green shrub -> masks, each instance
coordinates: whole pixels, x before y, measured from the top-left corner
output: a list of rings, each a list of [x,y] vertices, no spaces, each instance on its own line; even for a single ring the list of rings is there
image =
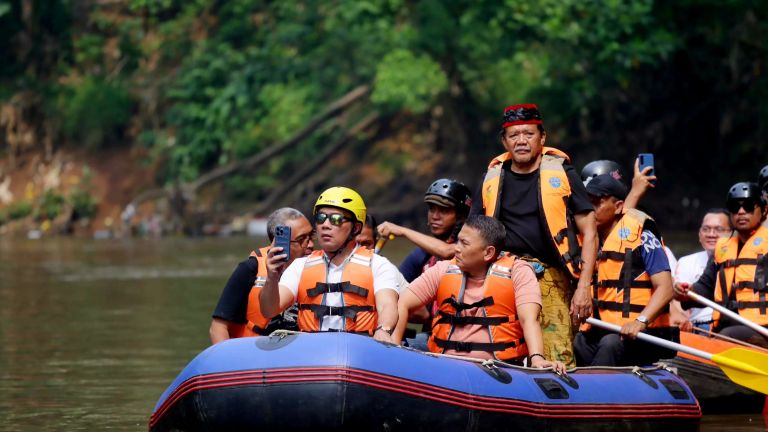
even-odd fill
[[[96,213],[98,206],[98,201],[87,191],[77,188],[69,195],[69,203],[71,204],[77,218],[81,219],[92,218]]]
[[[83,82],[71,89],[71,93],[60,96],[58,107],[62,120],[62,131],[70,140],[77,141],[89,148],[97,148],[105,145],[111,140],[119,139],[131,119],[134,103],[126,88],[119,83],[105,80],[100,78],[88,77]]]
[[[23,218],[29,216],[32,212],[33,209],[31,203],[27,201],[19,201],[12,204],[6,209],[6,213],[9,220],[14,220]]]
[[[62,211],[65,203],[65,198],[61,195],[51,190],[47,190],[42,196],[40,200],[40,204],[37,210],[37,217],[40,219],[54,220]]]

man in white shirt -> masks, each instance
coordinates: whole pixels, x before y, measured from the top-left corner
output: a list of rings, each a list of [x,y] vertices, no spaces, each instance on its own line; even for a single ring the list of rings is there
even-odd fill
[[[366,214],[366,208],[361,196],[351,189],[343,187],[332,187],[321,194],[314,207],[313,213],[318,245],[322,248],[307,257],[298,258],[288,265],[282,248],[272,245],[267,254],[267,279],[260,295],[261,311],[269,316],[280,312],[294,303],[298,303],[299,313],[297,322],[301,331],[344,331],[372,335],[377,340],[391,342],[391,336],[397,322],[398,281],[397,268],[384,257],[374,254],[372,250],[360,247],[355,239],[362,229]]]
[[[703,250],[680,258],[675,268],[674,275],[675,282],[692,284],[699,279],[707,263],[711,259],[717,240],[721,237],[730,233],[731,229],[729,214],[726,209],[716,208],[707,211],[703,218],[699,231],[698,237]],[[712,308],[707,307],[703,308],[693,308],[688,310],[688,320],[696,327],[709,331],[712,320]],[[678,301],[673,301],[673,307],[680,308]]]

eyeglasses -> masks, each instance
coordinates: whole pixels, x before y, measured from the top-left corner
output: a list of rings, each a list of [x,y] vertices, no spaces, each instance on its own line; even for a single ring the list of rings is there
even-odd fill
[[[302,247],[306,247],[313,238],[315,236],[315,232],[314,231],[307,234],[302,235],[298,236],[295,240],[291,240],[291,243],[295,243],[301,246]]]
[[[509,122],[535,120],[541,120],[541,116],[539,111],[534,108],[529,108],[519,107],[521,108],[512,109],[504,113],[504,122]]]
[[[330,221],[331,225],[337,226],[341,226],[344,222],[351,221],[351,219],[339,213],[333,213],[329,214],[325,213],[315,213],[314,220],[317,225],[322,225],[326,220]]]
[[[716,234],[720,235],[728,233],[730,230],[727,228],[719,226],[701,226],[699,232],[703,234],[715,233]]]
[[[748,198],[743,200],[728,201],[726,205],[727,210],[732,213],[737,213],[742,208],[748,213],[753,212],[757,204],[756,199]]]

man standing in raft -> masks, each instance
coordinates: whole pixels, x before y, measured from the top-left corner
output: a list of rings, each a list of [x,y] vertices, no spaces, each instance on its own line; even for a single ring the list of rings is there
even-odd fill
[[[298,306],[298,330],[309,332],[326,331],[344,331],[371,335],[381,341],[391,341],[391,335],[397,322],[398,279],[397,268],[385,258],[357,244],[356,237],[362,230],[366,215],[365,203],[358,193],[346,187],[333,187],[323,192],[316,201],[313,211],[317,242],[321,249],[304,258],[298,258],[287,266],[286,255],[280,247],[271,247],[267,254],[267,279],[260,295],[261,311],[264,316],[273,316],[296,302]]]
[[[543,353],[542,331],[537,318],[541,308],[541,295],[534,272],[528,263],[513,256],[500,252],[505,235],[504,227],[498,220],[481,215],[475,215],[468,218],[458,236],[454,259],[441,261],[428,269],[403,292],[398,303],[399,320],[393,337],[395,344],[400,342],[406,327],[409,313],[435,301],[440,306],[434,318],[428,344],[429,351],[485,359],[495,359],[518,365],[526,364],[531,367],[544,368],[552,367],[559,372],[565,372],[565,364],[548,360]]]
[[[499,219],[507,230],[503,249],[531,262],[538,276],[542,295],[542,325],[544,340],[544,354],[549,358],[560,360],[570,367],[575,366],[572,346],[574,325],[590,316],[592,309],[590,286],[598,246],[593,208],[578,174],[571,165],[568,155],[557,149],[544,146],[547,137],[539,110],[535,104],[512,105],[505,109],[500,134],[501,143],[507,151],[491,161],[480,190],[474,197],[470,214],[483,214]],[[571,284],[578,278],[575,291]]]

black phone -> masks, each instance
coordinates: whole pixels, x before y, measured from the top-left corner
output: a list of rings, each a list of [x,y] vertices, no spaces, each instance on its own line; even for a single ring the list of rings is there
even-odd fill
[[[281,253],[286,255],[286,261],[290,260],[290,253],[291,231],[291,227],[284,225],[277,225],[275,228],[275,247],[281,247],[284,249]]]
[[[639,169],[641,174],[646,167],[651,167],[651,170],[645,175],[655,176],[654,157],[653,153],[642,153],[638,155],[639,165]],[[651,182],[655,184],[655,180]]]

